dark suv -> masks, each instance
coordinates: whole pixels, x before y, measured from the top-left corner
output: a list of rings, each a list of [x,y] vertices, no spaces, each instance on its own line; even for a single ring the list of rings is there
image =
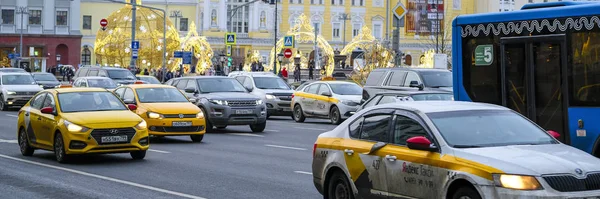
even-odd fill
[[[97,76],[110,78],[115,81],[118,85],[126,85],[135,83],[137,79],[134,74],[132,74],[129,70],[121,68],[107,67],[80,67],[77,71],[73,79],[76,79],[80,77],[92,77]]]
[[[363,88],[363,94],[362,98],[364,102],[378,93],[400,91],[409,91],[426,90],[433,91],[452,92],[452,74],[449,70],[439,69],[407,68],[381,68],[371,71]]]

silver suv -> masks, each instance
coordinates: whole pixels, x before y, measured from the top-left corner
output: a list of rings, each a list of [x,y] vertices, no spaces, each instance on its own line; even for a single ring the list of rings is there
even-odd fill
[[[6,73],[0,72],[0,87],[1,91],[0,96],[0,109],[5,112],[10,107],[21,107],[27,103],[34,95],[43,90],[43,88],[36,83],[32,76],[28,73]]]
[[[272,73],[240,73],[234,76],[247,90],[251,90],[250,93],[262,99],[266,103],[267,109],[267,118],[271,116],[292,116],[291,101],[294,91],[282,78],[278,77]]]
[[[266,107],[263,100],[253,95],[236,80],[230,77],[216,76],[195,76],[193,77],[185,77],[172,79],[167,84],[178,88],[186,93],[186,96],[196,103],[207,116],[206,125],[207,132],[213,131],[213,127],[223,129],[230,125],[249,125],[253,132],[263,132],[266,126]]]

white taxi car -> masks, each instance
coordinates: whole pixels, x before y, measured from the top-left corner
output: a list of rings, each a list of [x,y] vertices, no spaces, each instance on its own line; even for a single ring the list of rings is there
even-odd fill
[[[301,90],[295,92],[292,96],[291,108],[293,112],[291,117],[297,122],[304,122],[306,117],[322,118],[326,118],[330,119],[332,124],[338,124],[352,115],[359,107],[362,96],[362,88],[355,83],[342,81],[317,81],[306,86]]]
[[[453,199],[510,198],[600,198],[600,160],[584,152],[559,142],[555,137],[560,136],[555,132],[542,129],[534,123],[510,109],[494,105],[468,102],[440,101],[407,102],[387,104],[371,107],[359,112],[333,130],[320,135],[314,145],[312,170],[315,187],[327,198],[419,198],[432,199],[449,198]]]

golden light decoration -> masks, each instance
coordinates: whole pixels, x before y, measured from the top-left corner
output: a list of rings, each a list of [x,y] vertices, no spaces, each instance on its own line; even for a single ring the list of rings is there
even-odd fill
[[[251,71],[252,62],[253,63],[260,63],[261,59],[261,56],[259,51],[257,50],[251,50],[248,52],[253,52],[248,55],[246,55],[246,57],[243,64],[244,64],[243,69],[245,71]],[[266,72],[266,69],[265,70]]]
[[[339,53],[343,55],[350,55],[355,49],[360,48],[363,52],[364,58],[363,63],[358,63],[352,64],[356,66],[351,77],[357,84],[362,85],[364,84],[368,75],[374,68],[390,67],[394,66],[390,63],[394,60],[394,53],[383,45],[376,38],[372,36],[371,31],[367,26],[363,26],[359,32],[359,34],[353,38],[353,40]],[[350,60],[350,56],[346,57]]]
[[[298,18],[295,19],[295,25],[288,30],[287,35],[291,35],[295,36],[296,43],[310,43],[314,42],[315,35],[314,32],[314,28],[311,24],[311,20],[302,13]],[[324,57],[326,62],[324,66],[322,66],[325,70],[327,76],[331,76],[333,72],[334,68],[334,53],[333,49],[325,38],[318,34],[317,39],[317,43],[318,47],[323,50]],[[283,37],[277,41],[276,49],[272,48],[270,55],[271,58],[275,57],[276,52],[281,52],[283,48]],[[265,68],[265,70],[273,70],[273,64],[274,63],[270,62],[268,68]],[[278,66],[277,68],[279,69],[282,67]],[[280,65],[279,63],[276,64]],[[279,73],[279,71],[276,72]]]
[[[111,13],[107,18],[108,24],[105,30],[99,29],[97,33],[94,52],[98,60],[102,65],[125,66],[129,66],[132,52],[130,48],[131,42],[131,37],[132,5],[125,5],[124,7]],[[136,40],[140,42],[140,47],[136,64],[142,69],[149,68],[158,68],[162,67],[164,42],[163,41],[163,32],[164,28],[163,23],[164,18],[162,12],[156,12],[150,9],[141,7],[136,7]],[[178,33],[174,27],[172,22],[167,18],[167,28],[166,43],[167,61],[172,57],[173,53],[180,45]],[[175,63],[167,63],[167,67],[171,69],[175,67]],[[146,60],[146,62],[152,64],[142,64],[142,60]],[[141,0],[137,0],[137,4],[141,4]]]
[[[185,51],[191,51],[195,54],[192,55],[198,60],[196,64],[196,73],[200,73],[203,72],[213,64],[211,59],[214,53],[209,43],[204,36],[200,36],[196,30],[196,24],[192,21],[190,25],[189,30],[185,38],[181,42],[181,48]],[[182,59],[176,59],[175,61],[176,65],[182,64]]]
[[[417,66],[415,67],[420,68],[433,68],[434,56],[436,54],[434,49],[429,49],[431,50],[426,51],[420,59],[420,64]]]

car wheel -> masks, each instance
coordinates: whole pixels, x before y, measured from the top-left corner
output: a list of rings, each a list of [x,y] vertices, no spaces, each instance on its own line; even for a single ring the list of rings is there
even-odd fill
[[[343,173],[339,172],[335,172],[337,173],[334,173],[329,181],[328,188],[328,198],[333,199],[352,199],[354,198],[352,189],[350,186],[346,177]]]
[[[329,116],[332,124],[337,125],[341,123],[341,117],[340,112],[338,108],[339,107],[333,106],[330,111],[330,115]]]
[[[467,186],[462,186],[464,187],[461,187],[454,193],[452,198],[455,199],[481,199],[481,197],[478,193],[477,191],[472,188]]]
[[[206,133],[212,133],[213,131],[213,126],[208,117],[206,117],[207,113],[204,108],[201,108],[202,112],[205,113],[206,130]]]
[[[130,156],[131,154],[132,159],[137,160],[141,160],[145,158],[146,154],[146,150],[141,150],[143,151],[134,151],[130,152]]]
[[[66,154],[66,151],[64,141],[62,136],[61,133],[56,133],[54,140],[54,147],[53,145],[55,157],[58,163],[65,163],[69,161],[70,156]]]
[[[34,152],[34,148],[33,148],[29,145],[29,141],[28,137],[24,128],[22,128],[19,132],[19,137],[18,141],[20,149],[21,152],[23,156],[32,156]]]
[[[6,106],[6,101],[5,103],[4,98],[1,94],[0,97],[0,110],[5,111],[9,110],[8,109],[8,106]]]
[[[201,142],[203,139],[204,135],[190,135],[191,140],[194,142]]]
[[[297,122],[303,122],[305,121],[305,117],[303,113],[303,111],[301,107],[301,105],[297,105],[295,106],[294,107],[294,111],[292,115],[293,119]]]
[[[266,122],[262,122],[264,123],[254,124],[250,125],[251,130],[254,132],[263,132],[266,127]]]

